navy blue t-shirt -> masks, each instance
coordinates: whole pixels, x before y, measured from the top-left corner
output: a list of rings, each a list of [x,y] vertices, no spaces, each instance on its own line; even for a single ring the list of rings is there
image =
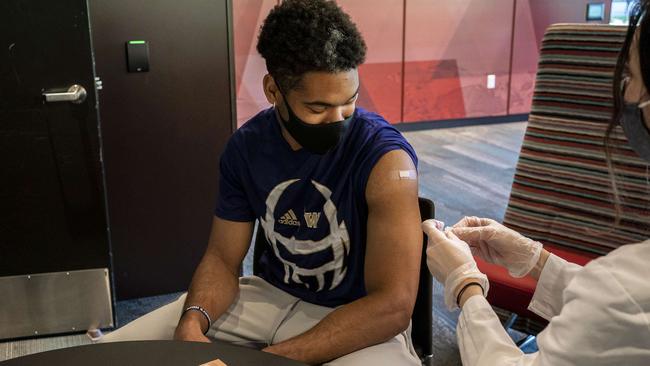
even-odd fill
[[[268,242],[258,263],[259,275],[271,284],[307,302],[330,307],[346,304],[366,295],[364,279],[364,265],[368,209],[365,198],[366,184],[372,169],[380,158],[389,151],[401,149],[407,152],[417,167],[417,158],[413,149],[401,134],[379,115],[357,108],[348,130],[339,145],[322,156],[301,149],[295,152],[282,136],[274,107],[259,113],[235,132],[228,142],[220,162],[220,191],[215,213],[220,218],[232,221],[248,221],[259,220]]]

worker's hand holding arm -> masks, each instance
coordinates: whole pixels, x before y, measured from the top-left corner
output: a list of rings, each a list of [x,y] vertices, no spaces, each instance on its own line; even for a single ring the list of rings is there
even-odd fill
[[[528,274],[535,275],[539,278],[539,273],[534,270],[538,262],[543,268],[543,264],[540,259],[545,251],[544,258],[549,254],[543,249],[541,244],[518,233],[491,219],[474,217],[466,217],[453,226],[453,232],[462,240],[468,243],[472,249],[472,253],[490,263],[500,265],[508,269],[510,275],[516,278],[523,277]]]
[[[562,307],[562,293],[574,276],[582,267],[551,254],[542,248],[542,244],[518,233],[491,219],[472,217],[467,217],[455,224],[452,230],[460,239],[466,241],[470,246],[473,253],[489,263],[493,263],[507,268],[511,276],[518,277],[529,275],[538,281],[534,296],[528,309],[548,320],[559,313]]]

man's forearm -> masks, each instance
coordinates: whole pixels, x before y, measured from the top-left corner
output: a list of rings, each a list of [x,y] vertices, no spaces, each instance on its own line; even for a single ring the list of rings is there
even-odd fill
[[[235,298],[239,290],[238,283],[238,274],[230,271],[220,257],[206,253],[194,274],[186,300],[184,308],[194,305],[200,306],[207,311],[213,322],[225,312]],[[193,316],[182,317],[178,325],[194,327],[199,326],[203,332],[208,326],[204,316],[197,312],[191,312]]]
[[[407,328],[409,323],[412,310],[398,301],[393,297],[380,294],[367,296],[336,309],[311,329],[304,333],[288,340],[266,348],[265,351],[273,353],[310,364],[319,364],[342,356],[363,348],[380,343],[390,339]]]

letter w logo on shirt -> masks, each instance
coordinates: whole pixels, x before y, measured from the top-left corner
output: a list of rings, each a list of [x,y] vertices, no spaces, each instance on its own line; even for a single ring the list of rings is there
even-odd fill
[[[321,213],[319,212],[305,212],[304,215],[305,221],[308,227],[311,228],[316,229]]]

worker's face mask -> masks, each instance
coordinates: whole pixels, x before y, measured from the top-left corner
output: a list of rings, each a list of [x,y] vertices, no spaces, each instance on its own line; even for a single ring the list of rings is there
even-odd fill
[[[283,93],[284,106],[285,105],[289,115],[288,120],[285,120],[280,114],[280,118],[284,126],[290,134],[302,147],[311,152],[317,154],[324,154],[338,145],[343,138],[353,118],[354,114],[344,120],[320,124],[308,124],[297,117],[289,105],[286,97]]]
[[[650,162],[650,131],[644,122],[644,120],[642,108],[646,105],[640,104],[634,104],[624,103],[621,124],[630,145],[635,152],[643,159]]]

